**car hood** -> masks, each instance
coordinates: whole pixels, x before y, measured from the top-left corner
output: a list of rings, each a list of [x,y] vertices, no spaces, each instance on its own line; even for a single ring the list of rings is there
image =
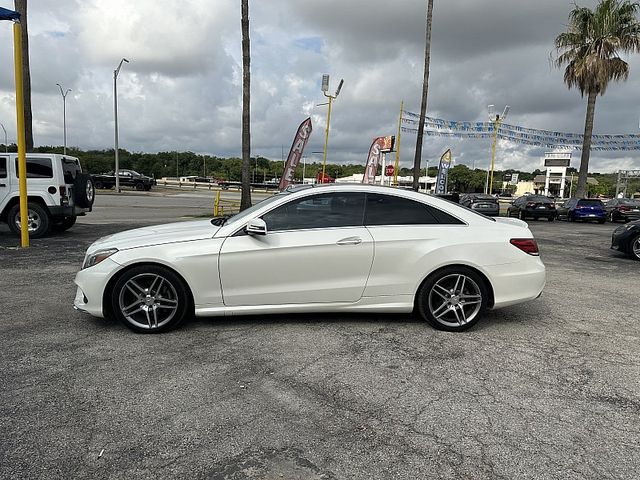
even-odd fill
[[[129,230],[100,238],[90,246],[87,252],[91,253],[99,250],[115,248],[122,250],[141,247],[171,243],[191,241],[209,238],[213,237],[220,227],[212,225],[210,219],[205,220],[187,221],[147,227]]]

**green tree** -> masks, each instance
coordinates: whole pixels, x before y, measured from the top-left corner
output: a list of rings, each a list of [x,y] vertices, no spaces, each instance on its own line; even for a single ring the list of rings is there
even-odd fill
[[[583,96],[587,94],[587,106],[579,176],[575,196],[579,198],[585,196],[587,179],[596,97],[604,94],[610,81],[627,80],[629,73],[629,65],[619,57],[619,53],[631,53],[640,51],[640,26],[635,15],[640,8],[640,4],[626,0],[603,0],[593,9],[577,6],[569,13],[569,23],[567,31],[558,35],[555,40],[555,47],[558,55],[554,62],[558,69],[565,65],[564,80],[569,88],[578,88]]]

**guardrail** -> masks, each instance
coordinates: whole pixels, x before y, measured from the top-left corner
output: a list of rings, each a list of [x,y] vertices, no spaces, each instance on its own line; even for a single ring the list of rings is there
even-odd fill
[[[214,201],[213,213],[214,217],[222,216],[226,214],[234,214],[239,213],[240,209],[240,202],[232,200],[221,198],[221,192],[219,189],[216,193]]]
[[[158,186],[174,188],[197,190],[229,190],[240,191],[241,189],[239,182],[235,182],[219,184],[214,182],[207,182],[183,181],[165,178],[161,178],[156,180]],[[251,191],[256,191],[273,192],[277,190],[277,185],[251,184]]]

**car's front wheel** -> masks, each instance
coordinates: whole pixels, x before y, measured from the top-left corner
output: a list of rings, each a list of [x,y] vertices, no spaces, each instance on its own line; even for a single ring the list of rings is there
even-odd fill
[[[640,234],[634,237],[631,241],[629,245],[629,252],[632,257],[637,260],[640,260]]]
[[[114,286],[111,297],[112,310],[116,318],[129,328],[140,333],[161,333],[177,327],[187,316],[191,310],[191,303],[188,289],[184,281],[171,270],[157,265],[145,265],[132,268],[124,273],[117,281]]]
[[[448,267],[438,271],[428,278],[419,290],[417,300],[417,309],[422,318],[436,329],[456,332],[465,330],[473,326],[481,317],[487,306],[488,298],[487,288],[482,278],[473,270],[463,267]]]

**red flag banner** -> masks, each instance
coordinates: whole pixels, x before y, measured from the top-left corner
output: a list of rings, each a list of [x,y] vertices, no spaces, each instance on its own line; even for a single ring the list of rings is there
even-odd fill
[[[374,140],[370,148],[363,178],[362,183],[367,184],[372,184],[375,178],[378,166],[380,162],[382,155],[382,150],[385,145],[385,137],[378,137],[374,139]]]
[[[284,172],[279,185],[279,189],[283,190],[293,182],[296,169],[301,160],[304,149],[308,141],[312,131],[312,127],[311,118],[307,118],[300,125],[294,138],[294,140],[286,162]]]

